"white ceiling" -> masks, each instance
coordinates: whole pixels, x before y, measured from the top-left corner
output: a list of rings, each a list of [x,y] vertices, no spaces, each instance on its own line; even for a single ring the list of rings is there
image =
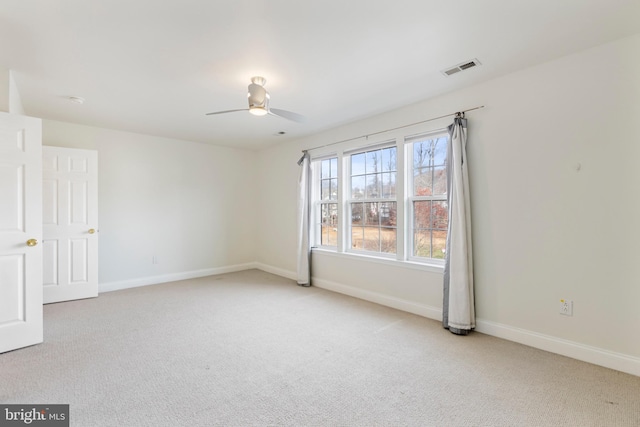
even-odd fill
[[[613,40],[640,32],[640,0],[325,0],[321,1],[287,0],[106,0],[0,0],[0,68],[13,69],[27,115],[173,138],[254,149],[323,130],[418,101]],[[252,75],[265,76],[273,107],[298,112],[309,119],[301,125],[276,117],[255,117],[246,112],[205,117],[206,112],[247,107],[246,88]],[[447,78],[441,70],[477,57],[483,65]],[[67,101],[69,95],[87,98],[82,106]],[[274,136],[279,131],[287,132],[286,136]]]

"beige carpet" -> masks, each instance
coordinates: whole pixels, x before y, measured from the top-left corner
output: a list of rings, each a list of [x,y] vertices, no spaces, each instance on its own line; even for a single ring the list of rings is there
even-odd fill
[[[69,403],[72,426],[538,426],[640,426],[640,378],[476,333],[462,338],[442,329],[438,322],[319,289],[299,287],[289,280],[255,270],[102,294],[99,298],[45,306],[45,344],[0,355],[0,403]]]

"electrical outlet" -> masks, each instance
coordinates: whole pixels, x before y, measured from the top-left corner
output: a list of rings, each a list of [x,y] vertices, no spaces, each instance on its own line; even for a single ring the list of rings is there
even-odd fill
[[[559,313],[562,315],[571,316],[573,315],[573,302],[574,301],[561,299],[560,302],[560,309]]]

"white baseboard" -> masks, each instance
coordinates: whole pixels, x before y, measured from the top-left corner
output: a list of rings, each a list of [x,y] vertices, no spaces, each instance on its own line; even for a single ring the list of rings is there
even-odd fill
[[[275,267],[261,263],[257,262],[253,263],[253,267],[263,271],[283,277],[296,281],[297,281],[297,273],[287,270]]]
[[[476,318],[476,331],[543,350],[630,374],[640,376],[640,358],[595,347],[572,341],[490,321]]]
[[[371,291],[327,280],[312,277],[311,281],[313,286],[324,289],[351,296],[375,303],[436,320],[440,320],[442,311],[438,308],[420,304]],[[275,267],[260,263],[255,263],[255,268],[293,280],[297,280],[297,275],[295,272]]]
[[[189,279],[241,271],[256,268],[255,262],[222,267],[197,270],[184,272],[145,277],[134,279],[103,283],[99,283],[99,293],[114,291],[137,287],[159,284],[169,282]]]
[[[475,331],[522,344],[597,365],[638,376],[640,376],[640,358],[595,347],[511,326],[477,318]],[[312,277],[312,284],[317,287],[351,296],[436,320],[442,320],[442,308],[430,306],[335,282]],[[296,273],[256,262],[254,267],[267,272],[296,280]]]
[[[361,299],[382,305],[436,320],[441,320],[441,316],[442,310],[438,308],[394,297],[363,289],[326,280],[316,278],[312,278],[312,284],[314,286]]]
[[[313,286],[357,298],[400,310],[437,320],[442,319],[442,310],[432,307],[375,292],[353,286],[346,285],[328,280],[319,279],[316,277],[312,277],[311,282]],[[255,263],[255,268],[292,280],[297,280],[299,276],[295,272],[260,263]]]

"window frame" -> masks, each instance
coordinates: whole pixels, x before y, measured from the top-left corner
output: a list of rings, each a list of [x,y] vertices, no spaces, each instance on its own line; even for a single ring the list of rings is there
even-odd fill
[[[445,190],[442,194],[430,195],[415,195],[415,179],[414,144],[418,142],[438,139],[444,136],[446,143],[445,150],[448,150],[449,139],[449,135],[446,129],[436,131],[405,137],[405,148],[407,159],[407,184],[405,188],[406,199],[407,225],[405,232],[407,240],[407,259],[414,262],[427,262],[433,264],[444,266],[444,258],[426,257],[415,255],[414,251],[415,245],[415,217],[414,202],[429,201],[447,202],[447,183],[445,179]],[[421,229],[430,231],[431,241],[430,250],[433,255],[433,232],[443,230],[431,227]],[[445,153],[444,170],[445,178],[447,175],[447,162]],[[445,230],[445,242],[447,238],[448,226]],[[427,166],[435,168],[439,165]]]
[[[425,196],[413,196],[413,146],[412,142],[417,138],[432,138],[437,135],[446,136],[447,144],[450,143],[447,128],[449,121],[445,119],[413,128],[414,132],[409,132],[405,129],[397,129],[364,138],[349,139],[337,143],[308,150],[311,156],[312,184],[312,232],[312,249],[324,254],[336,256],[363,259],[379,263],[387,263],[434,272],[442,272],[444,267],[444,259],[422,257],[413,255],[413,201]],[[351,222],[352,216],[351,201],[362,202],[370,200],[364,199],[351,199],[351,155],[396,146],[396,190],[395,199],[387,200],[396,203],[396,253],[377,252],[352,248],[352,235]],[[321,223],[318,219],[320,200],[319,161],[337,157],[338,181],[338,210],[337,246],[321,245],[319,231]],[[380,198],[369,201],[380,202]]]
[[[311,222],[313,226],[312,230],[312,246],[329,250],[336,250],[339,245],[340,239],[340,233],[339,229],[340,223],[340,199],[341,195],[340,158],[336,155],[329,155],[318,158],[311,159],[311,177],[312,181],[311,194],[312,205]],[[332,205],[336,204],[336,245],[322,244],[323,229],[322,214],[322,207],[325,205]],[[337,194],[335,199],[322,199],[322,180],[337,180]],[[322,178],[322,162],[334,160],[336,160],[336,176],[335,178],[330,174],[329,178]]]
[[[390,140],[373,146],[368,146],[353,150],[344,153],[342,160],[345,166],[347,179],[343,185],[346,187],[344,200],[348,214],[345,221],[346,231],[346,252],[370,256],[395,259],[398,255],[398,237],[399,229],[397,224],[393,227],[383,227],[378,219],[377,227],[382,234],[382,228],[391,229],[395,229],[396,243],[394,252],[385,252],[353,247],[353,204],[358,203],[363,203],[363,209],[362,215],[364,216],[364,205],[367,203],[394,203],[396,206],[396,218],[397,216],[398,204],[397,177],[398,173],[397,169],[398,148],[395,140]],[[383,150],[392,148],[395,149],[396,163],[396,167],[393,172],[396,187],[395,196],[391,197],[367,197],[366,190],[367,185],[366,180],[368,175],[390,173],[382,170],[380,172],[368,173],[366,167],[362,174],[353,175],[352,166],[352,156],[361,154],[365,154],[365,165],[366,163],[366,155],[369,153]],[[355,176],[363,176],[365,179],[365,196],[361,198],[354,198],[352,192],[352,178]],[[378,244],[382,246],[382,238],[379,234]],[[359,226],[364,230],[366,226],[362,217],[363,224]],[[383,193],[383,182],[380,185],[380,193]]]

